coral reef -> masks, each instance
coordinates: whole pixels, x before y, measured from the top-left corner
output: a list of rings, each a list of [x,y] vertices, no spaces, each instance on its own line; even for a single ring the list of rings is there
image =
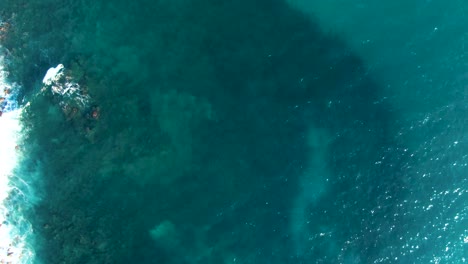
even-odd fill
[[[26,3],[8,0],[0,4],[11,28],[5,36],[4,45],[9,51],[10,67],[18,67],[11,79],[23,84],[29,104],[23,116],[26,136],[24,144],[31,158],[42,164],[43,198],[31,214],[38,239],[35,243],[38,258],[46,263],[305,263],[314,258],[325,263],[337,263],[347,256],[340,249],[344,244],[352,252],[368,241],[360,235],[361,227],[335,214],[357,214],[349,203],[355,201],[365,207],[366,201],[355,199],[361,192],[345,192],[358,171],[353,164],[361,163],[360,168],[368,168],[367,161],[380,154],[380,144],[386,145],[387,114],[382,106],[373,103],[378,95],[378,86],[365,74],[364,65],[338,38],[321,32],[314,22],[279,0],[229,1],[196,0],[158,1],[33,1]],[[291,208],[308,165],[320,159],[330,170],[330,188],[312,204],[305,203],[301,210],[312,219],[314,225],[304,225],[301,231],[315,238],[303,244],[312,250],[299,254],[295,250],[290,227]],[[319,127],[331,135],[325,154],[314,160],[308,136],[311,127]],[[375,179],[371,173],[361,181],[399,182],[396,176]],[[312,234],[347,230],[325,240]],[[346,244],[350,236],[359,236],[351,246]],[[331,216],[341,220],[331,225]],[[357,219],[369,217],[361,214]],[[46,31],[53,25],[53,32]]]

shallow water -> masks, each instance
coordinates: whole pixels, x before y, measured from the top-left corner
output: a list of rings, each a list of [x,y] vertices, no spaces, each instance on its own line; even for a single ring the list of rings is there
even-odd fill
[[[17,205],[35,233],[24,238],[29,249],[35,251],[34,263],[463,263],[468,242],[466,198],[468,161],[465,113],[467,109],[466,73],[463,25],[465,4],[456,1],[438,13],[441,1],[372,4],[365,1],[322,1],[311,3],[297,0],[215,1],[208,0],[146,1],[30,1],[26,3],[6,0],[0,4],[5,30],[2,34],[9,83],[17,82],[16,99],[22,108],[20,145],[25,158],[15,165],[28,184],[17,188],[31,191],[29,202]],[[448,35],[453,40],[445,45]]]

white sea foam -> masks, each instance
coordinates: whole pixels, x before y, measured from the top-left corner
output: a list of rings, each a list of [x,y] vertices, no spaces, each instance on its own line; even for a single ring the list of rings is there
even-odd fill
[[[71,76],[66,75],[65,71],[65,67],[60,63],[58,66],[50,68],[47,72],[43,80],[44,85],[42,91],[47,92],[49,88],[53,95],[57,96],[60,100],[60,107],[76,107],[81,109],[86,107],[89,103],[90,99],[89,95],[85,94],[79,84],[73,80]]]
[[[48,70],[44,78],[43,79],[43,83],[46,85],[51,85],[55,82],[61,77],[63,73],[64,67],[61,63],[57,67],[53,68],[53,67]]]
[[[0,118],[0,225],[0,263],[32,263],[34,254],[32,250],[27,244],[27,240],[31,233],[31,228],[29,223],[22,214],[21,210],[12,210],[13,196],[22,196],[21,199],[15,199],[15,203],[20,201],[27,203],[29,198],[24,196],[19,189],[12,183],[12,179],[22,175],[15,175],[15,169],[18,165],[20,157],[20,152],[17,145],[19,141],[21,128],[21,124],[19,119],[21,112],[16,103],[13,89],[5,80],[6,73],[3,68],[3,57],[0,57],[0,85],[1,89],[0,93],[5,100],[2,106],[2,114]],[[14,208],[25,208],[26,204],[23,205],[19,204]]]

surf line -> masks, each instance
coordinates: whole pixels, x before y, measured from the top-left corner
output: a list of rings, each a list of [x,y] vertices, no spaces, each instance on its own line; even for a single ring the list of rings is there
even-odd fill
[[[23,264],[34,263],[34,252],[31,246],[32,232],[31,224],[25,217],[23,209],[28,207],[31,197],[23,193],[17,183],[23,181],[21,184],[27,186],[26,181],[21,180],[28,175],[19,175],[21,170],[17,170],[23,155],[19,147],[19,143],[21,136],[21,125],[20,118],[22,109],[18,106],[16,95],[18,91],[19,87],[13,84],[9,84],[6,79],[8,73],[5,70],[4,66],[5,58],[0,55],[0,263]]]

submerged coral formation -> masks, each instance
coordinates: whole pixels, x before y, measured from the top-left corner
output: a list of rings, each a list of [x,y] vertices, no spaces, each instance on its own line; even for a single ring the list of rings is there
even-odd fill
[[[2,6],[12,28],[4,42],[10,53],[10,67],[21,67],[10,77],[24,85],[29,106],[23,117],[27,135],[24,145],[32,159],[42,164],[40,170],[43,176],[42,199],[31,213],[37,236],[35,243],[38,258],[46,263],[307,263],[312,259],[326,263],[337,263],[356,255],[362,247],[374,247],[368,255],[360,256],[363,263],[378,255],[378,248],[367,241],[384,233],[361,235],[361,226],[337,215],[360,214],[356,219],[369,221],[369,216],[354,209],[368,206],[360,190],[347,190],[359,170],[371,170],[368,161],[380,156],[381,146],[393,144],[386,138],[388,113],[381,104],[374,104],[379,88],[365,73],[365,66],[338,38],[322,33],[315,23],[280,0],[228,1],[197,0],[193,1],[53,1],[24,3],[28,11],[16,13],[22,6],[18,1],[5,1]],[[325,180],[332,186],[314,200],[297,202],[296,197],[304,176],[318,168],[325,166],[328,176],[315,182]],[[399,180],[390,166],[384,176],[368,173],[357,181],[397,185]],[[328,142],[319,149],[309,135],[322,127]],[[291,227],[293,212],[309,217],[299,217],[300,231]],[[335,234],[331,238],[317,235],[322,233]],[[37,27],[30,22],[34,19],[41,21]],[[54,27],[53,32],[46,31],[49,25]]]

